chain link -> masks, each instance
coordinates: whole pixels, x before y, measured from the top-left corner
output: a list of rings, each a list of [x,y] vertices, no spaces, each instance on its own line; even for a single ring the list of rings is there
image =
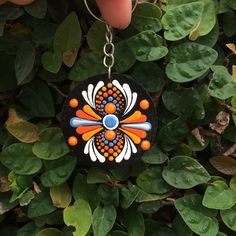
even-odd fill
[[[103,49],[104,55],[103,62],[104,66],[108,69],[108,79],[111,79],[111,74],[112,68],[114,65],[115,59],[114,57],[115,47],[113,43],[113,37],[112,30],[111,26],[110,26],[106,24],[106,31],[105,35],[106,43],[104,45]]]

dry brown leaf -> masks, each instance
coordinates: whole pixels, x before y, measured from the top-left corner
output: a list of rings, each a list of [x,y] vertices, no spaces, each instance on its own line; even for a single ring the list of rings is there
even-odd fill
[[[210,128],[220,134],[224,132],[224,130],[228,127],[230,119],[230,114],[223,111],[222,111],[217,114],[217,115],[214,123],[210,123]]]
[[[34,180],[33,182],[34,190],[36,193],[40,193],[41,191],[40,187]]]
[[[232,68],[232,76],[234,81],[236,82],[236,65],[233,65]]]
[[[10,189],[10,183],[7,176],[1,176],[0,179],[0,192],[6,192],[10,191],[11,187]]]
[[[191,41],[195,41],[198,37],[199,35],[198,34],[198,30],[201,22],[201,18],[195,27],[189,34],[189,38]]]
[[[203,136],[204,135],[201,135],[199,128],[196,128],[191,131],[192,134],[201,145],[202,146],[206,145],[205,144],[205,140]]]
[[[220,172],[227,175],[236,175],[236,160],[228,156],[215,156],[217,157],[213,157],[209,160],[213,167],[217,169]]]
[[[228,47],[235,55],[236,53],[236,48],[235,44],[231,43],[225,45]]]
[[[63,61],[66,66],[71,67],[73,66],[75,62],[77,57],[78,51],[77,49],[73,49],[75,50],[70,51],[72,50],[65,51],[63,54]]]

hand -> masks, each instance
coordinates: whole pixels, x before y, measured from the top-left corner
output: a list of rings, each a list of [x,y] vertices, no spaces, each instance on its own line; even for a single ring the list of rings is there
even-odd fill
[[[3,4],[7,2],[11,2],[18,5],[26,5],[31,3],[35,1],[33,0],[0,0],[0,5]]]
[[[132,11],[132,0],[96,0],[97,3],[103,17],[106,22],[110,25],[115,28],[123,29],[127,27],[130,24]]]

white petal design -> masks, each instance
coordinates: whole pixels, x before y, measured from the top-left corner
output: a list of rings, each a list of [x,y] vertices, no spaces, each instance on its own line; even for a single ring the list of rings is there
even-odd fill
[[[84,148],[84,154],[89,154],[90,158],[93,162],[97,161],[97,159],[102,163],[106,162],[105,161],[105,157],[100,154],[97,149],[95,145],[95,137],[92,137],[86,144]]]
[[[148,131],[149,131],[153,128],[152,127],[151,123],[147,122],[142,122],[144,123],[136,123],[122,124],[121,127],[124,127],[138,129]]]
[[[99,81],[95,88],[93,92],[93,103],[95,106],[95,101],[96,95],[99,89],[104,86],[104,82],[103,81]]]
[[[136,102],[137,98],[137,93],[132,93],[132,92],[129,85],[125,83],[125,85],[124,83],[122,87],[119,82],[117,80],[113,80],[112,84],[115,86],[121,91],[125,98],[126,102],[126,108],[124,112],[123,116],[125,115],[132,109]]]
[[[87,91],[82,91],[82,95],[85,100],[92,108],[96,109],[95,100],[96,95],[98,90],[105,84],[103,83],[105,82],[102,81],[98,82],[98,83],[94,89],[94,84],[89,84],[88,87]]]
[[[134,106],[137,100],[137,94],[138,93],[134,92],[131,97],[133,97],[129,100],[131,100],[130,104],[131,103],[129,107],[126,107],[126,108],[123,115],[127,114]]]
[[[90,102],[87,91],[82,91],[82,95],[85,100],[90,106],[94,108],[93,104]]]
[[[95,142],[92,143],[94,154],[95,154],[95,158],[96,156],[98,160],[102,163],[104,163],[106,159],[105,158],[104,156],[99,153],[95,145]],[[90,156],[92,160],[91,153],[90,155]]]
[[[124,135],[124,146],[120,154],[116,157],[115,161],[118,163],[120,163],[123,159],[128,160],[129,160],[129,157],[130,159],[132,153],[137,153],[137,149],[130,138],[126,135]]]

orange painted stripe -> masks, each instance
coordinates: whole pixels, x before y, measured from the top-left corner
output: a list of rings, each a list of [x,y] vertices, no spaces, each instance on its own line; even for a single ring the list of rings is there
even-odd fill
[[[139,144],[141,141],[140,137],[139,137],[136,135],[124,129],[120,128],[119,129],[129,136],[133,141],[135,144]]]
[[[76,115],[77,117],[89,120],[94,120],[96,121],[99,120],[87,114],[81,110],[77,110],[76,113]]]
[[[97,119],[97,120],[101,120],[101,117],[95,113],[89,105],[85,105],[83,108],[83,111],[89,115]]]
[[[141,115],[143,114],[139,111],[135,111],[132,115],[125,119],[120,122],[121,123],[130,123],[141,122],[145,122],[147,119],[146,115]]]
[[[97,125],[93,126],[80,126],[76,128],[77,135],[78,134],[83,134],[90,131],[97,129],[101,127],[101,125]]]
[[[132,128],[122,127],[123,129],[128,131],[138,136],[143,139],[146,138],[147,134],[144,130],[134,129]]]
[[[103,127],[99,128],[96,129],[83,134],[82,137],[84,141],[87,141],[93,136],[97,133],[103,130]]]

